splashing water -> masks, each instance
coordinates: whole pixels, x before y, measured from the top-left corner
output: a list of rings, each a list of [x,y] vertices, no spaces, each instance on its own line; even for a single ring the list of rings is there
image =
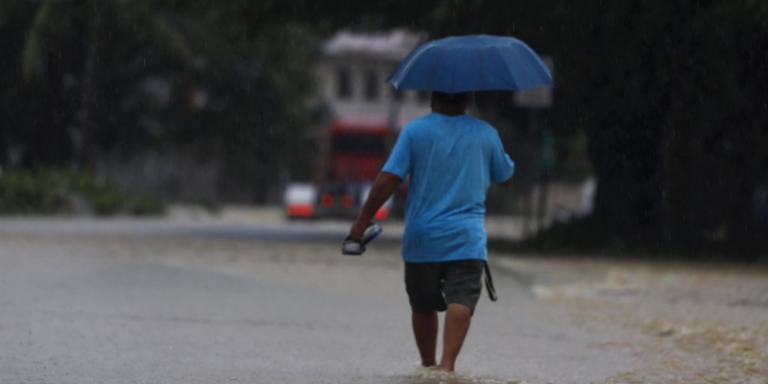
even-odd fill
[[[462,374],[442,371],[434,367],[423,367],[419,366],[412,376],[403,377],[394,382],[398,384],[536,384],[530,382],[518,380],[508,380],[488,377]]]

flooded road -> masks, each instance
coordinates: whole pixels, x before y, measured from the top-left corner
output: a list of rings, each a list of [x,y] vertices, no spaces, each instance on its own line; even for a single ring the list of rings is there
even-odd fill
[[[493,257],[499,301],[492,304],[483,293],[454,377],[418,368],[418,354],[413,341],[398,249],[392,242],[383,242],[359,258],[341,257],[336,243],[305,241],[271,241],[148,234],[40,234],[24,230],[0,235],[0,383],[21,383],[473,383],[768,383],[768,271],[756,269],[594,261]]]
[[[575,324],[588,331],[610,335],[610,340],[593,345],[599,348],[630,351],[644,363],[643,369],[627,371],[605,382],[612,383],[768,383],[768,273],[765,269],[719,265],[693,265],[666,263],[617,263],[581,261],[560,261],[554,264],[562,269],[559,273],[567,274],[570,269],[585,270],[600,277],[590,281],[534,285],[533,289],[539,300],[555,306]],[[552,263],[530,264],[525,268],[554,271]]]

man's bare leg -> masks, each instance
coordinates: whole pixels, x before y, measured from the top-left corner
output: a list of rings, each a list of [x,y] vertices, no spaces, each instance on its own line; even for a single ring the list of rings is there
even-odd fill
[[[471,320],[471,314],[469,308],[460,304],[449,304],[446,312],[445,319],[443,346],[443,352],[440,366],[440,370],[453,372],[456,360],[458,356],[469,328]]]
[[[428,367],[436,365],[436,349],[438,330],[438,317],[436,311],[422,313],[412,313],[412,323],[415,340],[421,357],[423,366]]]

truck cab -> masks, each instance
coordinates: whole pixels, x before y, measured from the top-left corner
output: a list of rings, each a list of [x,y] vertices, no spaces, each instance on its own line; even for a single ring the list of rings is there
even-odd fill
[[[381,170],[387,158],[392,131],[386,122],[373,119],[348,118],[333,120],[319,140],[320,150],[316,163],[315,182],[311,184],[293,184],[288,186],[285,195],[286,215],[290,218],[355,218],[370,192],[373,181]],[[375,219],[380,220],[387,219],[393,202],[390,198],[376,214]]]

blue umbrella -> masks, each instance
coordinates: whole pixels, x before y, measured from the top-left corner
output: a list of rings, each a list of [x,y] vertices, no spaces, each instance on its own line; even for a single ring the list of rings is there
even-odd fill
[[[491,90],[518,90],[540,86],[553,86],[551,73],[539,56],[523,42],[515,38],[485,35],[467,35],[469,36],[450,37],[428,42],[414,49],[400,64],[387,80],[397,90],[408,89],[438,91],[450,93]]]

